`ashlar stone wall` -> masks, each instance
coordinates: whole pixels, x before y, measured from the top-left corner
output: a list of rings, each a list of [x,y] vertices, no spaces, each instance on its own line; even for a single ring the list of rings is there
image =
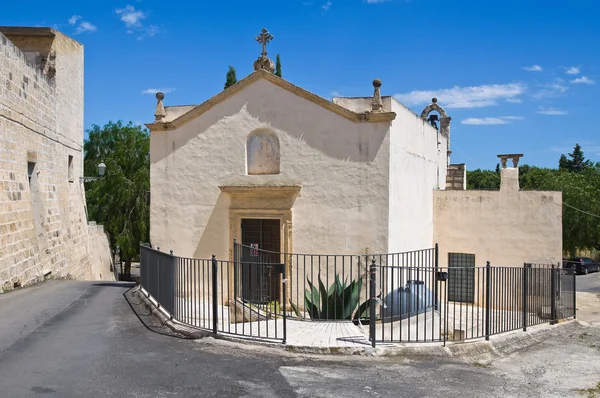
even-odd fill
[[[79,180],[83,170],[83,45],[50,28],[0,28],[0,291],[36,282],[45,276],[83,279],[97,277],[101,273],[110,279],[110,253],[90,253],[99,250],[108,251],[105,234],[94,228],[91,235],[87,221],[84,187]],[[97,271],[106,268],[104,272]]]

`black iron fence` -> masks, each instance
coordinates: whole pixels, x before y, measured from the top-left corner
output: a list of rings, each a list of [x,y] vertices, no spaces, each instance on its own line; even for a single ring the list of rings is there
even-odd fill
[[[319,255],[270,252],[251,246],[234,243],[233,261],[184,258],[145,246],[141,247],[141,286],[177,321],[221,333],[286,342],[288,322],[312,321],[351,322],[358,326],[358,333],[363,329],[374,347],[377,342],[389,343],[461,341],[489,337],[493,335],[575,316],[575,275],[573,270],[551,265],[527,264],[521,267],[477,266],[469,255],[454,255],[447,266],[439,266],[437,245],[433,248],[405,253],[374,255]]]
[[[142,244],[140,251],[140,284],[175,321],[210,330],[215,334],[222,333],[285,342],[286,338],[286,312],[280,301],[273,298],[269,292],[280,291],[285,278],[285,268],[262,264],[247,258],[242,261],[226,261],[218,260],[213,256],[211,260],[179,257]],[[282,301],[286,299],[284,291]]]
[[[373,261],[371,269],[371,297],[375,297],[382,292],[387,292],[379,301],[367,322],[370,326],[369,333],[372,342],[442,342],[486,338],[496,334],[521,329],[547,322],[554,322],[560,319],[575,317],[575,276],[572,270],[549,266],[526,264],[522,267],[479,266],[429,267],[413,267],[391,266]],[[369,322],[374,317],[376,322]]]

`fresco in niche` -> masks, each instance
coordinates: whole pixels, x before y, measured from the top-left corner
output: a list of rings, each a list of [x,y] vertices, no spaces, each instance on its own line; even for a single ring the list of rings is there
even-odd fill
[[[280,174],[280,151],[279,140],[275,134],[267,130],[259,130],[250,134],[247,143],[247,171],[249,175]]]

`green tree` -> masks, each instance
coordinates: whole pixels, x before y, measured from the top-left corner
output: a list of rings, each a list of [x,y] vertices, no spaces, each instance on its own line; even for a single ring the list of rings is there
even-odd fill
[[[275,75],[281,78],[282,76],[282,69],[281,65],[280,56],[281,55],[277,54],[276,59]]]
[[[592,162],[588,160],[586,160],[583,152],[581,146],[577,143],[573,149],[573,152],[568,154],[570,158],[569,160],[566,155],[561,155],[559,162],[559,169],[565,170],[578,173],[583,172],[586,168],[594,166]]]
[[[149,174],[150,165],[149,152],[149,133],[140,126],[134,126],[131,122],[125,125],[120,121],[116,123],[110,122],[103,127],[95,125],[89,131],[89,138],[84,141],[84,171],[86,176],[97,176],[97,163],[104,162],[107,167],[104,177],[86,184],[86,195],[89,217],[103,225],[109,237],[111,247],[120,246],[121,258],[125,264],[124,274],[130,275],[131,260],[139,255],[139,242],[149,241],[149,210],[147,200],[147,195],[150,189]]]
[[[236,71],[234,67],[230,65],[227,73],[226,74],[226,81],[224,87],[224,89],[226,89],[233,85],[237,83]]]
[[[565,170],[570,171],[570,165],[569,160],[568,160],[566,155],[564,154],[563,153],[560,157],[559,162],[559,170]]]
[[[467,189],[472,190],[495,190],[499,189],[500,185],[500,178],[498,174],[493,171],[489,170],[484,170],[479,169],[471,171],[467,171]]]
[[[527,165],[519,166],[519,182],[521,190],[561,191],[563,203],[562,219],[563,231],[563,251],[565,255],[572,256],[582,250],[600,250],[600,194],[600,162],[595,164],[585,159],[580,147],[576,146],[569,159],[566,155],[561,156],[561,163],[570,165],[556,169],[543,168]],[[467,172],[468,189],[498,189],[500,184],[499,171],[497,166],[496,171],[479,169]],[[574,165],[585,165],[581,168]]]

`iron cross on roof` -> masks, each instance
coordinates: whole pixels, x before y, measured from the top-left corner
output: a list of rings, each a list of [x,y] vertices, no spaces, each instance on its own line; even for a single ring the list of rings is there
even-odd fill
[[[275,38],[268,32],[266,28],[263,28],[260,34],[256,37],[256,41],[262,44],[262,54],[261,52],[262,57],[266,57],[267,53],[266,49],[266,45],[272,40]]]

